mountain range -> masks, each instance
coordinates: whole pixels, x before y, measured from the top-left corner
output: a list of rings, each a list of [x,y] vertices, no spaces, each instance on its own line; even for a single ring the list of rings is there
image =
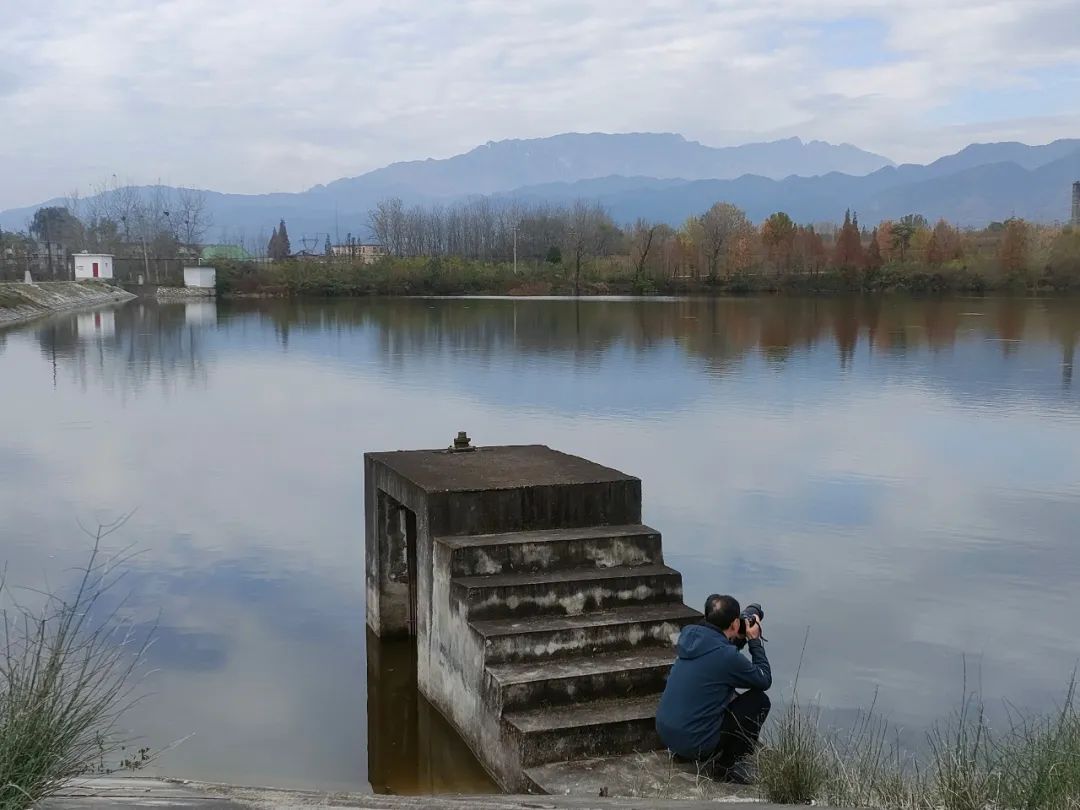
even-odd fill
[[[492,142],[448,159],[400,162],[354,177],[341,179],[300,192],[247,195],[206,191],[206,203],[215,223],[209,239],[261,238],[283,217],[296,243],[298,235],[367,236],[367,213],[379,200],[397,196],[408,204],[446,203],[481,194],[495,199],[563,203],[578,199],[599,200],[620,223],[643,216],[675,225],[722,199],[738,205],[756,222],[781,209],[800,222],[837,221],[847,207],[856,210],[865,224],[918,212],[932,220],[941,216],[960,225],[977,226],[1014,216],[1045,223],[1068,218],[1072,180],[1080,179],[1080,139],[1061,140],[1037,147],[1014,142],[973,145],[926,165],[896,165],[887,158],[849,145],[791,139],[723,148],[710,147],[670,133],[588,134],[569,133],[546,138]],[[63,204],[59,199],[0,213],[0,228],[21,229],[40,205]]]

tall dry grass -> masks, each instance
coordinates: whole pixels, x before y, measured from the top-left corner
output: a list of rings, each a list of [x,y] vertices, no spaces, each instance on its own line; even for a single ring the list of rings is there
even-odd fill
[[[0,604],[6,604],[0,615],[0,810],[22,810],[51,795],[75,778],[102,769],[111,755],[119,752],[126,743],[116,723],[136,699],[137,673],[147,651],[149,637],[138,640],[131,626],[118,616],[119,607],[108,607],[106,597],[119,583],[127,556],[110,557],[101,552],[101,539],[120,523],[98,530],[87,564],[79,570],[78,584],[71,593],[30,594],[37,606],[24,607],[10,587],[0,578]]]
[[[823,726],[819,705],[799,703],[796,687],[791,703],[777,721],[768,724],[754,762],[759,790],[766,801],[796,804],[816,803],[837,807],[871,807],[889,810],[1080,810],[1080,718],[1075,699],[1077,673],[1072,674],[1062,705],[1050,714],[1035,714],[1010,707],[1008,728],[999,731],[991,726],[980,696],[968,692],[965,673],[963,697],[957,709],[928,732],[925,752],[920,756],[905,752],[886,720],[876,716],[873,707],[846,731]]]

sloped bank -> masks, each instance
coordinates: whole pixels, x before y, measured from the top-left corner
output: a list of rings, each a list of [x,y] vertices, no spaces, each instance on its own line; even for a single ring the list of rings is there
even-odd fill
[[[83,281],[79,282],[47,282],[30,284],[20,283],[0,283],[0,326],[35,318],[55,312],[96,306],[130,300],[136,296],[121,289],[99,281]]]

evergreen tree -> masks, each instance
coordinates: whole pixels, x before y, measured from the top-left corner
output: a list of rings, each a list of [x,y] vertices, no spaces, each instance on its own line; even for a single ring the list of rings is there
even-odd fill
[[[857,270],[863,266],[863,254],[857,216],[853,217],[849,208],[845,213],[844,223],[838,235],[834,251],[834,265],[840,269]]]
[[[277,228],[275,227],[268,243],[267,250],[267,256],[271,259],[275,259],[279,258],[279,247],[280,241]]]
[[[286,259],[292,254],[291,247],[284,219],[282,219],[278,228],[279,240],[279,250],[281,254],[278,258]]]

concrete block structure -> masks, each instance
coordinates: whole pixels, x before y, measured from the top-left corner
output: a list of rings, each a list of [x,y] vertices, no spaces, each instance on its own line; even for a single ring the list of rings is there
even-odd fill
[[[382,244],[366,243],[359,243],[354,241],[350,243],[331,245],[331,255],[335,257],[345,257],[361,261],[365,264],[373,264],[390,253]]]
[[[108,254],[94,254],[84,252],[73,255],[75,280],[96,279],[113,279],[113,256]]]
[[[1072,192],[1071,224],[1076,227],[1080,227],[1080,181],[1073,182]]]
[[[638,478],[544,446],[471,447],[462,433],[452,449],[365,454],[367,622],[380,637],[409,636],[416,639],[418,688],[457,729],[481,762],[505,790],[536,789],[528,770],[549,763],[656,749],[655,707],[674,657],[673,644],[681,628],[701,615],[683,604],[681,574],[664,565],[660,533],[641,524],[641,483]]]

